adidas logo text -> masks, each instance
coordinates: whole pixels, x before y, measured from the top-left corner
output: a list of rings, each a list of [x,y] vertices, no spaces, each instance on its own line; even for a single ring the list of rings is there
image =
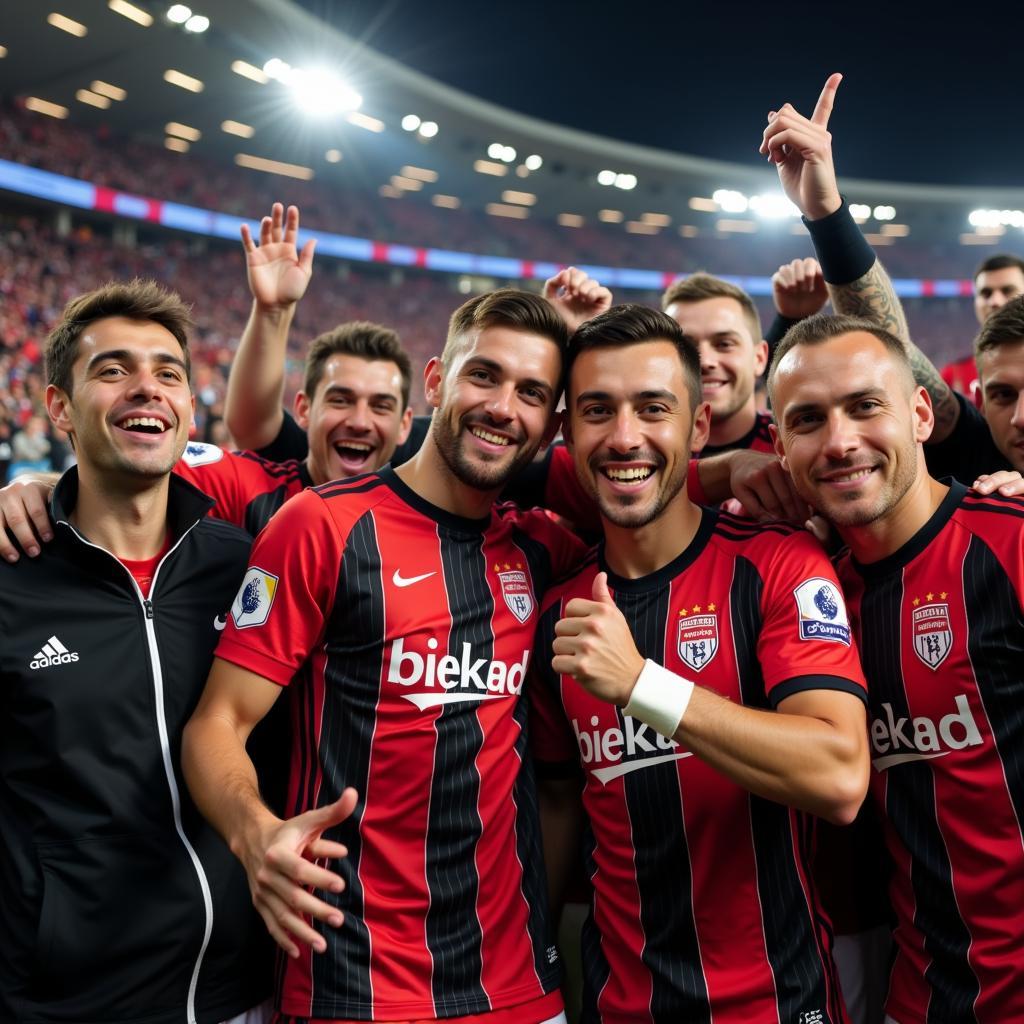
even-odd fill
[[[33,670],[79,661],[79,654],[75,652],[70,652],[55,636],[51,636],[29,664],[29,668]]]

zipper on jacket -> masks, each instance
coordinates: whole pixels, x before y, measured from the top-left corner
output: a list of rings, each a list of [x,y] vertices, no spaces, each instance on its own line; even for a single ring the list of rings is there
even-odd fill
[[[187,1024],[197,1024],[195,1000],[201,966],[212,934],[213,922],[213,909],[211,889],[204,869],[195,849],[185,833],[182,820],[180,790],[174,773],[166,720],[162,667],[155,631],[153,601],[143,595],[135,579],[119,559],[106,549],[87,540],[66,520],[59,520],[60,524],[68,527],[83,544],[109,555],[127,573],[144,612],[144,626],[150,662],[162,759],[172,803],[172,813],[176,831],[191,860],[202,892],[205,914],[205,926],[203,939],[192,973],[186,1002]],[[156,582],[161,568],[199,521],[199,519],[186,529],[158,563],[150,584],[150,593],[155,593]]]

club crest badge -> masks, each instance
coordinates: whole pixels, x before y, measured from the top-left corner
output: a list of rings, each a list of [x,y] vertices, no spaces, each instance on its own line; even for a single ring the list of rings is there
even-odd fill
[[[528,571],[520,563],[514,568],[507,562],[503,567],[495,566],[504,600],[508,608],[520,623],[525,623],[533,612],[535,606],[532,586]]]
[[[719,635],[717,613],[696,613],[685,615],[681,613],[678,623],[677,650],[680,658],[692,671],[699,672],[714,658],[719,646]]]
[[[912,609],[912,635],[915,653],[924,664],[934,670],[940,666],[948,655],[952,646],[952,631],[947,602],[930,602]]]

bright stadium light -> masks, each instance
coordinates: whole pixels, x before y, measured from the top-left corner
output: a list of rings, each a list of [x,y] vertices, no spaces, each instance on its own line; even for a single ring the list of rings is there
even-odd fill
[[[406,114],[401,121],[401,126],[403,130],[410,132],[415,132],[420,128],[422,121],[416,114]]]
[[[749,200],[749,208],[760,217],[767,219],[780,219],[799,216],[801,211],[786,197],[780,193],[768,193],[751,196]]]
[[[894,219],[896,214],[895,208],[890,205],[878,205],[874,207],[873,215],[876,220],[883,221],[889,221]]]
[[[740,213],[744,212],[748,209],[749,203],[748,199],[744,194],[734,190],[719,189],[714,192],[712,197],[722,211],[728,213]]]
[[[614,171],[605,169],[599,172],[597,176],[598,183],[603,186],[611,186],[615,184],[616,174]]]
[[[624,190],[631,190],[635,188],[637,184],[637,179],[635,175],[626,173],[620,173],[615,176],[614,184],[618,188]]]
[[[504,151],[504,146],[499,143],[493,143],[488,146],[487,153],[488,157],[493,160],[497,160],[502,159]]]
[[[167,10],[166,17],[171,23],[184,25],[192,16],[192,12],[190,8],[182,4],[175,4]]]
[[[543,160],[541,156],[536,154],[533,154],[526,157],[524,164],[528,170],[533,171],[540,169],[543,164]]]
[[[419,128],[419,134],[425,138],[433,138],[438,134],[439,128],[436,122],[430,121],[423,121]]]
[[[193,15],[184,23],[184,29],[189,32],[197,34],[204,32],[209,28],[210,22],[209,18],[203,15]]]
[[[291,65],[282,59],[274,57],[270,59],[264,64],[262,69],[265,75],[270,78],[285,83],[287,83],[293,72]]]
[[[516,159],[517,153],[513,146],[504,146],[501,159],[508,163],[513,163]]]
[[[303,113],[315,117],[325,117],[340,113],[358,109],[363,101],[363,96],[350,86],[334,73],[324,68],[293,69],[287,77],[287,85],[291,89],[295,103]]]
[[[871,207],[866,204],[861,204],[855,203],[850,205],[849,210],[851,215],[855,222],[862,223],[871,217]]]

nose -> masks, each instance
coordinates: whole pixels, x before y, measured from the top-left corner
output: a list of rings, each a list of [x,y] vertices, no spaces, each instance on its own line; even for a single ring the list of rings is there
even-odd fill
[[[512,412],[516,389],[514,381],[509,381],[492,389],[485,404],[485,409],[488,415],[496,421],[506,422],[512,418]]]
[[[707,342],[703,342],[698,345],[698,354],[702,373],[707,373],[717,367],[717,356],[715,348]]]
[[[608,446],[614,451],[620,453],[627,453],[637,449],[642,445],[637,420],[630,409],[623,408],[619,411],[611,424],[612,428],[608,438]]]
[[[824,428],[824,436],[823,453],[828,458],[838,460],[845,458],[858,447],[859,439],[852,421],[844,415],[837,413],[829,416]]]
[[[360,432],[364,432],[369,431],[371,424],[371,418],[369,405],[366,400],[357,400],[350,409],[349,415],[346,420],[346,425],[349,430]]]
[[[148,367],[141,367],[130,377],[131,390],[131,398],[141,398],[148,401],[161,396],[161,382]]]

